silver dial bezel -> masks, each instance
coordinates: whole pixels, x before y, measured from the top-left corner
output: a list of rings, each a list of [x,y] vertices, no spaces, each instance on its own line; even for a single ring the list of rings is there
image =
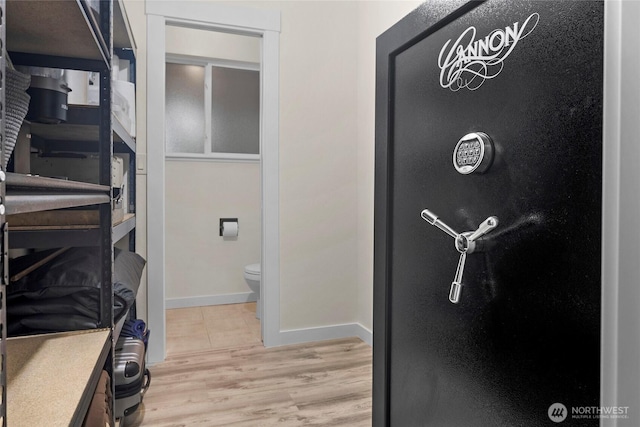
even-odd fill
[[[474,132],[466,135],[461,138],[456,145],[453,151],[452,161],[454,167],[460,174],[467,175],[474,172],[479,173],[484,173],[491,165],[493,161],[493,143],[490,137],[486,134],[482,132]],[[473,165],[458,165],[457,156],[459,150],[462,144],[473,141],[476,141],[480,143],[480,151],[478,160]]]

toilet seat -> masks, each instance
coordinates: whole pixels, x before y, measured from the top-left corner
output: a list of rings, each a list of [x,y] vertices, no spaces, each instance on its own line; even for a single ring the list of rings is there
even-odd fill
[[[258,263],[245,266],[244,271],[244,276],[247,283],[249,287],[257,298],[256,303],[256,318],[261,319],[260,283],[261,284],[261,267],[259,263]]]
[[[244,271],[246,276],[254,277],[257,279],[255,280],[260,280],[261,272],[260,265],[261,264],[257,263],[256,264],[246,265]]]

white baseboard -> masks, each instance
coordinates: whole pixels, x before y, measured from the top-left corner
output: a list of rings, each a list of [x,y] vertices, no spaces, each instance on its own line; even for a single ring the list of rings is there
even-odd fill
[[[311,342],[345,338],[352,337],[356,337],[371,346],[373,342],[373,335],[371,331],[359,323],[349,323],[336,325],[289,330],[280,331],[278,335],[278,342],[276,346],[299,344]],[[250,292],[243,293],[177,298],[166,299],[165,303],[166,309],[184,308],[202,306],[219,305],[239,303],[253,302],[257,301],[255,293]]]
[[[254,302],[257,300],[255,292],[246,292],[242,293],[200,296],[194,297],[172,298],[164,300],[166,309],[184,308],[191,307],[217,305],[232,304],[239,303]]]
[[[359,338],[370,346],[372,347],[373,345],[373,332],[367,328],[362,325],[358,323],[357,325],[359,334],[358,335]]]
[[[372,346],[372,332],[358,323],[345,324],[290,330],[279,331],[279,345],[288,345],[344,338],[353,337],[357,337],[369,345]]]

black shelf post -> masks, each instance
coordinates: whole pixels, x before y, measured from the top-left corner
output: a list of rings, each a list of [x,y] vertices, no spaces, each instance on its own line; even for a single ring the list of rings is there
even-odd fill
[[[0,241],[2,255],[0,259],[2,274],[0,281],[0,367],[0,386],[1,390],[0,415],[0,425],[3,427],[7,426],[7,410],[6,406],[7,398],[6,347],[7,332],[6,321],[6,286],[8,283],[8,227],[5,221],[5,203],[6,187],[5,183],[6,177],[4,165],[4,148],[6,120],[5,91],[6,86],[5,81],[6,59],[5,55],[6,37],[6,21],[5,17],[6,5],[5,0],[0,0],[0,46],[3,46],[0,50],[0,89],[0,158],[3,162],[0,166],[0,229],[2,233],[2,237]]]

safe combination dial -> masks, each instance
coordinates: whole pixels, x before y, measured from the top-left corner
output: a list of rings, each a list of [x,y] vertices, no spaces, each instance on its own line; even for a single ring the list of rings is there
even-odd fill
[[[456,250],[460,253],[460,257],[454,278],[450,288],[449,297],[450,302],[457,304],[460,300],[463,285],[462,283],[463,275],[467,254],[473,253],[476,249],[476,240],[483,236],[498,226],[498,218],[494,216],[489,217],[479,225],[477,229],[473,231],[458,233],[439,219],[437,215],[425,208],[421,213],[421,217],[430,224],[435,226],[453,238]]]
[[[490,137],[486,134],[482,132],[470,133],[462,137],[455,146],[453,154],[453,165],[458,172],[465,175],[473,173],[483,173],[488,170],[493,162],[494,152],[493,143]]]

